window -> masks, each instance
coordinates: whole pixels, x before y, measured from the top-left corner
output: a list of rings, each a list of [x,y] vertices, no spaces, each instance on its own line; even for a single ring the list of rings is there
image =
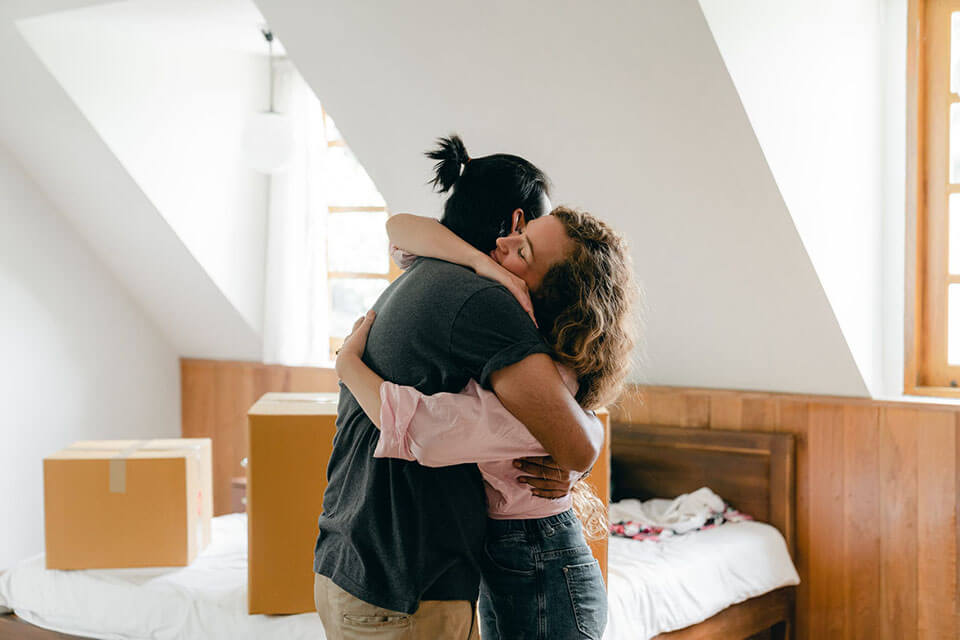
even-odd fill
[[[335,359],[335,352],[349,333],[355,320],[369,309],[387,286],[399,273],[390,259],[385,225],[388,214],[384,201],[370,178],[346,144],[329,115],[324,113],[327,149],[322,180],[328,208],[326,242],[330,321],[330,359]]]
[[[908,119],[906,333],[905,392],[960,397],[960,0],[910,0],[908,23]]]

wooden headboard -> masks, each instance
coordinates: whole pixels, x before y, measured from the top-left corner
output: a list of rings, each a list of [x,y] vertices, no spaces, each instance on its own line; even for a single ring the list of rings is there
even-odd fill
[[[611,493],[614,501],[626,498],[674,497],[707,486],[733,506],[758,520],[772,524],[783,534],[791,553],[795,557],[795,491],[794,438],[789,434],[767,433],[643,425],[613,422],[611,429]]]

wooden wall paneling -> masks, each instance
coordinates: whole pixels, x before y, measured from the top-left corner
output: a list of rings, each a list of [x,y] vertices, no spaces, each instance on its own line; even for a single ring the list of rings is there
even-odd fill
[[[896,408],[882,409],[879,435],[881,479],[880,486],[882,494],[878,524],[881,529],[881,594],[880,637],[884,640],[905,640],[917,637],[917,553],[917,426],[922,420],[922,411]]]
[[[877,407],[853,407],[845,406],[843,412],[844,441],[842,467],[844,487],[844,516],[842,526],[843,546],[844,638],[856,640],[874,640],[880,636],[880,568],[877,560],[880,556],[880,530],[877,516],[881,511],[881,505],[878,443],[880,412]]]
[[[709,395],[709,428],[737,430],[741,429],[742,409],[742,400],[739,394],[727,392],[714,392]]]
[[[181,431],[184,437],[212,437],[214,477],[214,515],[221,515],[232,511],[231,492],[231,478],[245,475],[240,463],[247,454],[248,448],[246,422],[246,412],[264,393],[285,391],[292,392],[329,392],[337,390],[337,378],[334,370],[308,367],[288,367],[256,363],[189,359],[181,359],[181,395],[182,417]]]
[[[688,418],[688,394],[682,391],[658,391],[648,396],[649,410],[649,423],[654,424],[684,427],[690,426]]]
[[[242,427],[246,420],[246,412],[255,401],[252,397],[255,393],[253,366],[227,366],[220,368],[216,375],[215,404],[215,419],[213,425],[213,437],[215,452],[213,458],[214,474],[214,511],[217,515],[230,512],[231,507],[231,479],[244,474],[240,461],[247,453],[245,431]]]
[[[767,394],[750,394],[743,397],[741,412],[741,428],[747,430],[772,430],[780,421],[780,403],[778,399]]]
[[[710,422],[710,410],[711,402],[709,393],[696,391],[677,391],[672,389],[653,387],[630,391],[610,408],[612,421],[642,424],[658,424],[670,426],[695,427],[707,427]]]
[[[809,579],[810,585],[809,620],[810,638],[844,638],[844,575],[844,540],[843,535],[844,513],[844,489],[843,466],[844,444],[844,407],[835,405],[812,404],[809,409],[808,451],[811,463],[817,470],[809,476],[810,513],[811,521],[809,533]]]
[[[918,501],[916,550],[918,592],[917,625],[920,638],[956,638],[958,630],[955,609],[957,582],[956,511],[956,418],[952,413],[936,412],[924,412],[922,423],[914,425],[917,441],[917,485]]]
[[[770,394],[745,393],[733,392],[715,392],[710,395],[710,427],[720,429],[745,430],[772,430],[779,422],[779,400]]]

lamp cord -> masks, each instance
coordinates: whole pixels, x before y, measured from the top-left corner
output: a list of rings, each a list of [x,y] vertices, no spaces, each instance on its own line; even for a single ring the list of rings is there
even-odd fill
[[[270,105],[269,110],[270,113],[275,113],[274,104],[274,79],[273,56],[273,41],[274,37],[271,31],[266,28],[261,28],[261,32],[268,43],[268,59],[270,79],[269,100]]]

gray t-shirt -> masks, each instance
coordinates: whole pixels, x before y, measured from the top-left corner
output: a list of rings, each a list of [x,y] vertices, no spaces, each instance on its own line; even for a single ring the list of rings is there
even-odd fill
[[[314,569],[351,594],[373,605],[413,614],[422,600],[477,600],[479,584],[478,558],[482,550],[487,511],[481,477],[474,463],[432,469],[407,461],[372,457],[380,434],[348,390],[341,385],[337,422],[315,552]],[[503,287],[460,266],[421,257],[387,289],[373,307],[377,313],[362,360],[386,380],[413,387],[426,394],[461,391],[471,377],[488,389],[490,374],[535,353],[551,353],[533,323],[514,297]]]

